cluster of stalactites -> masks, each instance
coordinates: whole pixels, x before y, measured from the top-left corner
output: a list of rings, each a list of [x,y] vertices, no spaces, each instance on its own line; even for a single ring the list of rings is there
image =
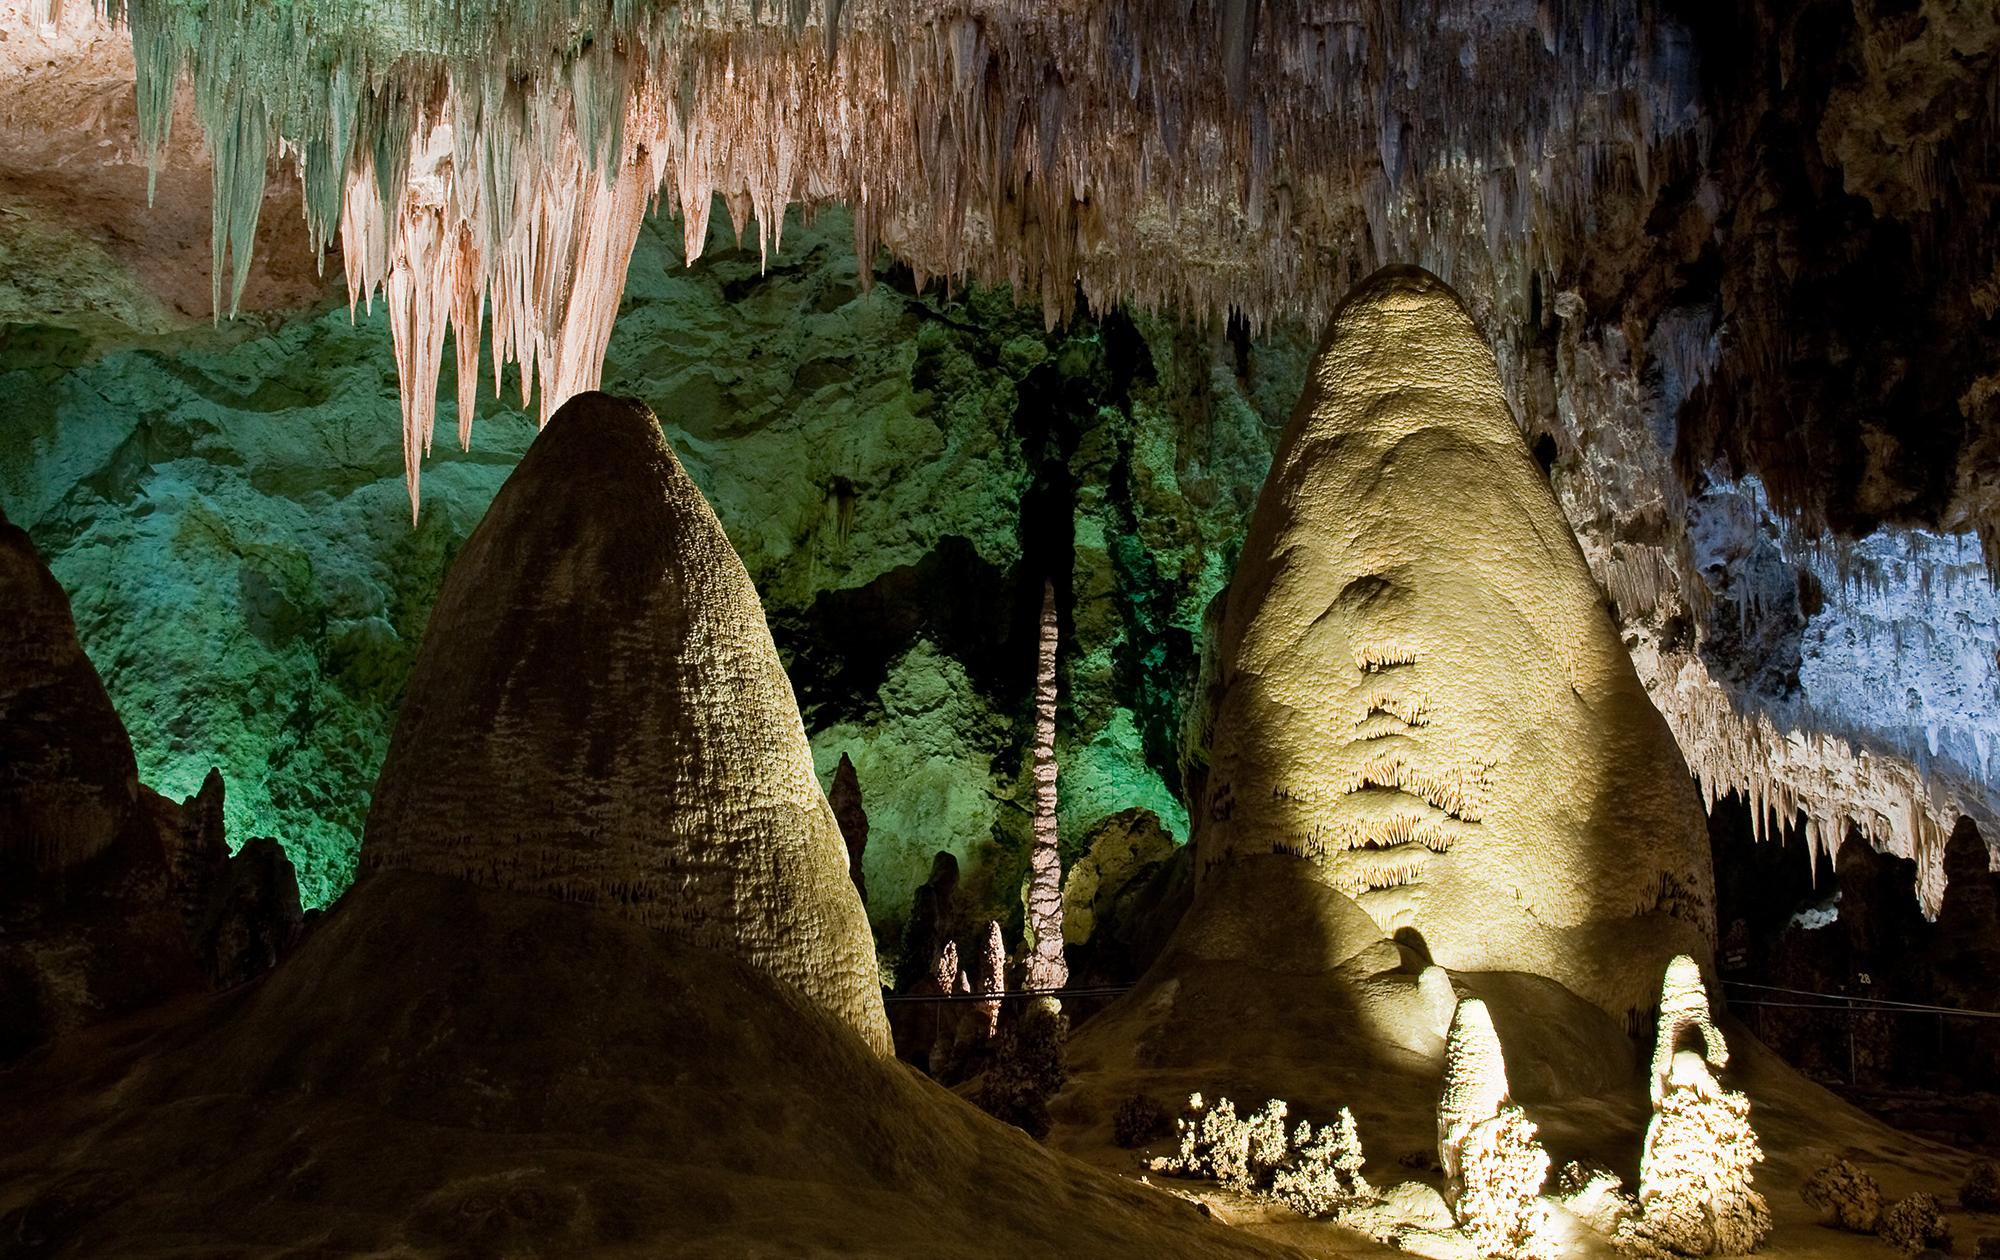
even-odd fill
[[[339,233],[352,296],[387,299],[400,367],[413,501],[448,326],[459,330],[460,441],[467,441],[481,309],[490,309],[494,366],[519,361],[524,399],[540,374],[541,414],[595,381],[640,219],[651,200],[681,213],[688,261],[700,253],[715,197],[772,249],[787,205],[847,204],[864,261],[884,245],[927,277],[1006,283],[1058,322],[1084,301],[1206,314],[1317,317],[1356,278],[1388,260],[1417,261],[1526,314],[1530,284],[1589,233],[1595,193],[1606,180],[1648,186],[1695,122],[1687,39],[1643,5],[1544,2],[1497,16],[1472,0],[1091,0],[1087,3],[788,0],[783,12],[750,0],[668,5],[626,0],[538,0],[483,9],[341,0],[279,6],[228,0],[99,0],[132,25],[143,142],[160,152],[178,78],[186,72],[214,155],[217,307],[226,266],[239,295],[272,150],[295,160],[316,245]]]
[[[1851,828],[1877,848],[1916,862],[1916,894],[1926,914],[1934,917],[1941,907],[1946,881],[1943,860],[1946,843],[1960,816],[1971,816],[1986,829],[1992,817],[1979,794],[1960,790],[1948,776],[1923,771],[1907,758],[1868,749],[1826,733],[1784,728],[1764,711],[1742,711],[1697,656],[1664,657],[1656,676],[1646,677],[1649,693],[1666,718],[1699,781],[1709,809],[1724,792],[1737,792],[1750,806],[1754,838],[1761,840],[1774,823],[1781,828],[1802,816],[1808,858],[1816,871],[1821,857],[1834,858]]]

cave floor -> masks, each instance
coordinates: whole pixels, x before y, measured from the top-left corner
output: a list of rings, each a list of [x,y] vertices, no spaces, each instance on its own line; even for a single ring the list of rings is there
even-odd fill
[[[1137,1094],[1149,1095],[1175,1109],[1191,1093],[1233,1098],[1244,1112],[1272,1097],[1287,1097],[1293,1118],[1325,1122],[1344,1104],[1357,1114],[1371,1182],[1380,1189],[1410,1179],[1436,1185],[1435,1074],[1414,1064],[1400,1072],[1352,1062],[1334,1048],[1308,1069],[1291,1062],[1278,1067],[1245,1037],[1242,1054],[1194,1066],[1146,1067],[1131,1039],[1106,1037],[1085,1024],[1073,1044],[1072,1079],[1050,1108],[1056,1122],[1048,1143],[1069,1156],[1113,1174],[1169,1189],[1200,1204],[1215,1218],[1258,1237],[1316,1255],[1341,1257],[1407,1254],[1332,1223],[1312,1221],[1200,1181],[1148,1173],[1146,1160],[1174,1149],[1170,1135],[1137,1150],[1121,1149],[1112,1138],[1112,1117],[1119,1103]],[[1728,1028],[1733,1056],[1724,1083],[1747,1094],[1765,1157],[1755,1181],[1774,1213],[1774,1230],[1756,1254],[1784,1260],[1861,1260],[1894,1254],[1881,1238],[1827,1228],[1798,1192],[1810,1173],[1837,1159],[1848,1159],[1881,1182],[1885,1205],[1920,1190],[1934,1195],[1946,1215],[1960,1254],[1975,1254],[1981,1238],[2000,1235],[2000,1215],[1968,1212],[1957,1204],[1957,1191],[1976,1155],[1891,1127],[1793,1070],[1740,1026]],[[1609,1167],[1630,1187],[1637,1181],[1637,1159],[1649,1113],[1644,1077],[1635,1075],[1628,1086],[1602,1095],[1525,1103],[1557,1170],[1572,1159]],[[1556,1223],[1567,1256],[1610,1257],[1618,1255],[1603,1239],[1569,1217]]]

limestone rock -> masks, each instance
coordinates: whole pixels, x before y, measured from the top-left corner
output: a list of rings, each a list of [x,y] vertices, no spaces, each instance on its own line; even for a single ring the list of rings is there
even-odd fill
[[[1148,809],[1130,808],[1101,820],[1086,833],[1085,855],[1070,868],[1064,883],[1064,931],[1073,984],[1130,984],[1157,960],[1187,912],[1193,893],[1194,854],[1190,846],[1177,844],[1158,816]]]
[[[143,824],[135,760],[126,732],[77,636],[68,599],[25,534],[0,514],[0,606],[8,610],[0,619],[0,875],[10,881],[64,872],[101,854]]]
[[[363,871],[418,870],[585,903],[738,955],[829,1009],[884,1054],[889,1047],[871,939],[832,812],[815,779],[798,710],[747,572],[645,406],[590,393],[567,403],[535,442],[463,549],[445,582],[415,664],[365,830]]]
[[[867,905],[867,895],[864,860],[868,836],[868,820],[854,764],[844,751],[840,757],[828,795],[829,803],[847,851],[849,874],[865,909]]]
[[[1149,811],[1131,808],[1104,820],[1092,829],[1085,855],[1072,866],[1064,877],[1062,921],[1065,943],[1073,947],[1089,944],[1100,921],[1114,918],[1124,902],[1140,891],[1143,884],[1171,859],[1177,848],[1173,840]]]
[[[1335,316],[1256,508],[1223,619],[1209,770],[1195,826],[1202,878],[1239,855],[1290,851],[1325,867],[1386,932],[1415,932],[1436,962],[1454,971],[1515,970],[1550,976],[1618,1016],[1650,1005],[1654,979],[1670,956],[1710,952],[1713,891],[1702,806],[1669,730],[1641,686],[1579,547],[1507,408],[1491,352],[1449,288],[1426,272],[1406,267],[1385,269],[1350,293]]]
[[[1848,1231],[1866,1234],[1874,1233],[1880,1225],[1883,1207],[1882,1191],[1876,1179],[1847,1160],[1839,1160],[1812,1173],[1801,1188],[1801,1194],[1807,1204],[1821,1211],[1830,1225]]]

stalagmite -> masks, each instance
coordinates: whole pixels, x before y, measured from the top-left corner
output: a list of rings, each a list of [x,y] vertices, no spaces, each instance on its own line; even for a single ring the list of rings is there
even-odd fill
[[[849,875],[865,909],[867,900],[864,860],[869,831],[869,825],[858,781],[858,775],[849,756],[843,752],[838,762],[829,794],[829,803],[846,847]]]
[[[1508,1099],[1508,1085],[1502,1049],[1484,1001],[1463,998],[1457,1005],[1446,1040],[1445,1083],[1438,1110],[1439,1161],[1451,1199],[1462,1186],[1461,1149],[1472,1127],[1497,1115]]]
[[[24,531],[0,515],[0,603],[8,610],[0,619],[0,873],[0,882],[19,884],[33,875],[54,876],[85,863],[132,836],[142,820],[136,762],[129,738],[78,638],[69,601]]]
[[[365,828],[362,873],[419,870],[585,904],[744,958],[844,1020],[882,1054],[890,1049],[874,950],[831,809],[814,776],[801,719],[750,580],[713,514],[643,405],[587,393],[569,402],[530,448],[449,570],[416,661]]]
[[[1673,1058],[1690,1033],[1700,1041],[1707,1063],[1718,1070],[1728,1063],[1727,1045],[1711,1016],[1709,1002],[1699,965],[1686,955],[1675,957],[1668,965],[1662,985],[1655,1042],[1651,1063],[1651,1100],[1657,1108],[1669,1088]]]
[[[1685,955],[1672,960],[1663,983],[1652,1074],[1653,1113],[1641,1158],[1637,1216],[1621,1227],[1620,1244],[1641,1254],[1742,1255],[1753,1251],[1772,1226],[1768,1205],[1752,1184],[1754,1167],[1764,1156],[1748,1120],[1749,1104],[1743,1094],[1722,1089],[1712,1072],[1728,1063],[1727,1045],[1712,1020],[1699,966]],[[1697,1048],[1686,1048],[1690,1033]]]
[[[1056,672],[1058,629],[1053,582],[1045,583],[1039,626],[1035,740],[1033,748],[1034,803],[1033,836],[1028,882],[1024,895],[1030,946],[1027,968],[1028,989],[1060,989],[1068,979],[1062,924],[1062,876],[1057,823],[1057,769],[1054,753],[1057,689]]]
[[[1458,971],[1522,970],[1554,979],[1618,1017],[1649,1006],[1658,970],[1678,952],[1708,955],[1713,896],[1704,816],[1678,748],[1641,686],[1573,537],[1505,403],[1492,354],[1449,288],[1417,268],[1390,268],[1358,286],[1334,318],[1261,495],[1228,596],[1212,690],[1210,769],[1196,821],[1200,881],[1239,859],[1288,852],[1316,864],[1386,932],[1412,931],[1439,965]]]
[[[1002,1006],[1000,997],[1005,991],[1006,951],[1001,927],[997,921],[988,921],[980,961],[978,978],[979,992],[990,999],[978,1003],[977,1010],[982,1024],[984,1037],[990,1041],[998,1035]]]
[[[962,1007],[950,1001],[932,1002],[932,1042],[929,1052],[929,1067],[932,1076],[942,1078],[957,1039],[962,1016]],[[964,975],[960,965],[956,942],[946,941],[934,956],[925,988],[927,992],[941,998],[950,999],[959,994],[964,986]]]
[[[131,740],[78,636],[69,599],[27,534],[0,512],[0,1067],[7,1067],[51,1038],[170,999],[247,980],[269,968],[294,940],[300,917],[295,876],[284,854],[270,840],[251,840],[233,858],[223,836],[223,786],[212,768],[198,794],[177,805],[140,785]]]
[[[1438,1107],[1439,1159],[1444,1170],[1446,1201],[1477,1256],[1525,1260],[1541,1260],[1554,1254],[1547,1233],[1547,1210],[1537,1201],[1551,1161],[1535,1139],[1536,1127],[1510,1100],[1502,1049],[1483,1001],[1469,998],[1459,1002],[1447,1037],[1444,1087]]]

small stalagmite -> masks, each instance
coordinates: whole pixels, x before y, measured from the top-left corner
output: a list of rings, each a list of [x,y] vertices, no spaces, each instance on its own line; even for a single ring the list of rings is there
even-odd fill
[[[833,813],[815,778],[801,718],[750,579],[707,502],[679,464],[654,416],[642,405],[590,392],[566,403],[523,458],[448,574],[415,665],[365,829],[362,871],[417,870],[594,906],[743,958],[840,1017],[881,1054],[890,1050],[871,938]]]
[[[1641,686],[1573,535],[1507,408],[1493,355],[1452,290],[1419,268],[1395,267],[1361,283],[1336,312],[1259,501],[1227,602],[1214,683],[1210,770],[1196,822],[1201,881],[1239,856],[1292,852],[1317,864],[1387,932],[1400,934],[1452,971],[1522,971],[1552,978],[1620,1017],[1649,1006],[1659,969],[1678,952],[1709,956],[1713,892],[1702,806],[1669,730]]]
[[[1636,1217],[1625,1223],[1620,1237],[1642,1253],[1647,1242],[1662,1251],[1684,1255],[1743,1255],[1753,1252],[1773,1227],[1768,1203],[1754,1187],[1754,1167],[1765,1158],[1749,1119],[1750,1104],[1745,1094],[1725,1089],[1714,1074],[1730,1062],[1726,1041],[1711,1017],[1708,996],[1698,963],[1683,955],[1670,962],[1661,989],[1652,1075],[1653,1114],[1642,1149]]]
[[[1536,1126],[1511,1102],[1502,1047],[1484,1002],[1470,997],[1459,1002],[1448,1034],[1444,1086],[1438,1106],[1439,1157],[1445,1176],[1445,1197],[1476,1255],[1514,1260],[1547,1260],[1552,1255],[1546,1209],[1537,1201],[1551,1161],[1536,1140]]]
[[[990,1041],[998,1036],[1002,1003],[1001,999],[1005,992],[1006,949],[999,921],[990,921],[985,930],[978,974],[979,993],[986,999],[976,1005],[983,1039]]]

